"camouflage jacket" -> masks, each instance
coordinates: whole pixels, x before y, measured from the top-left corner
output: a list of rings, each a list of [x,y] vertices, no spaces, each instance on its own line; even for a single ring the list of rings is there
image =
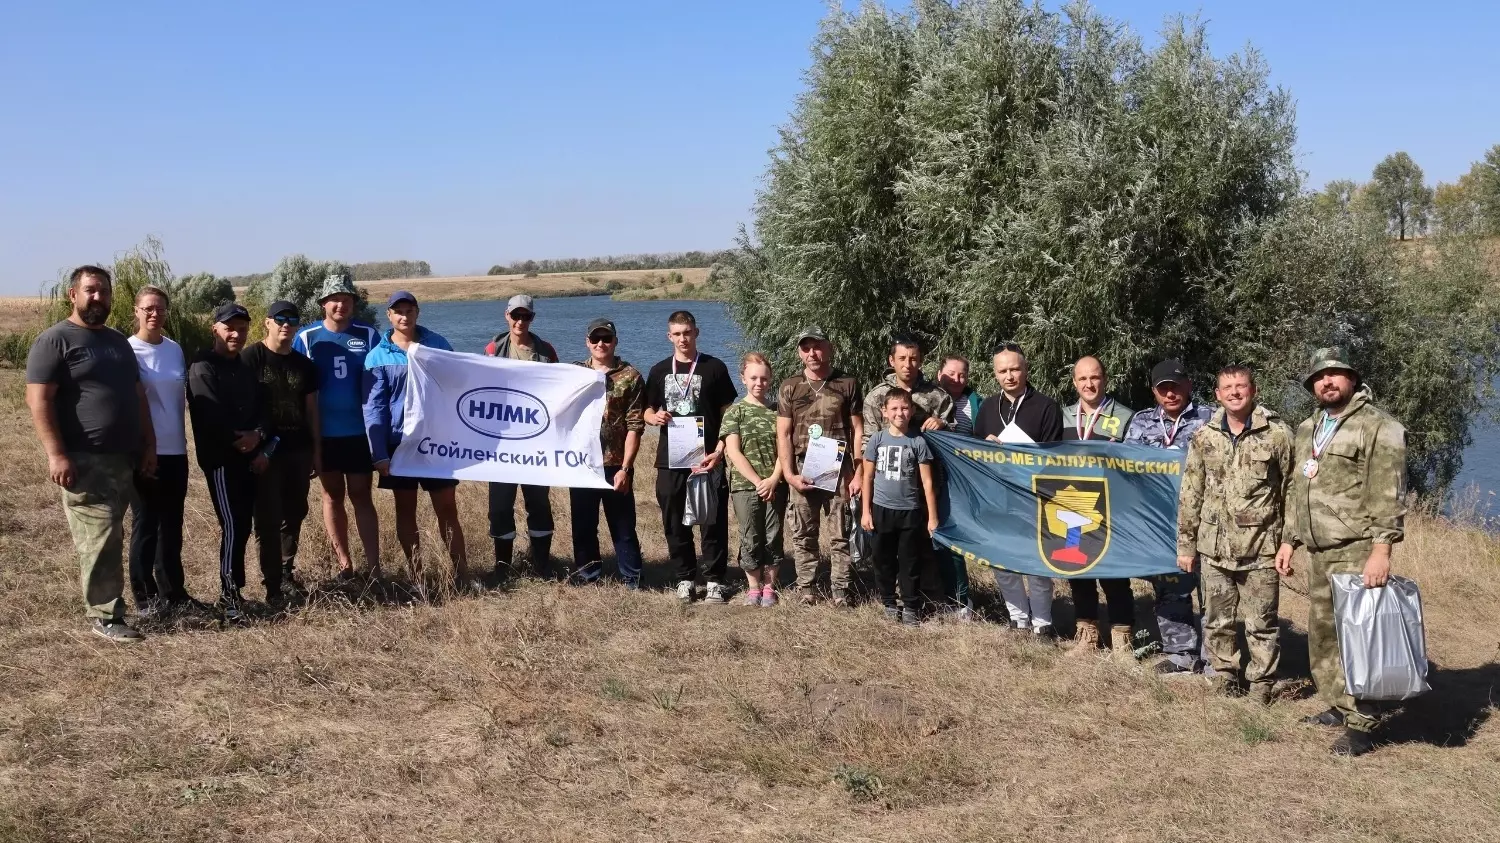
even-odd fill
[[[622,359],[617,357],[614,365],[606,374],[605,410],[602,418],[600,438],[603,452],[603,465],[607,467],[618,467],[623,465],[626,438],[628,432],[642,432],[644,428],[643,414],[644,408],[645,382],[638,370]],[[593,368],[590,360],[581,360],[573,364],[586,368]]]
[[[1168,421],[1163,410],[1158,406],[1138,412],[1131,418],[1124,440],[1126,444],[1135,444],[1167,449],[1186,449],[1193,436],[1209,421],[1213,411],[1209,408],[1191,401],[1183,410],[1176,425]]]
[[[1312,457],[1313,434],[1323,414],[1318,413],[1298,426],[1294,447],[1294,472],[1288,508],[1288,542],[1317,552],[1356,545],[1357,554],[1366,553],[1365,546],[1377,543],[1391,544],[1403,540],[1406,488],[1406,432],[1403,426],[1388,414],[1369,403],[1369,394],[1362,389],[1353,396],[1333,437],[1320,456],[1314,478],[1305,477],[1304,467]]]
[[[1293,433],[1274,411],[1257,405],[1238,438],[1229,434],[1225,409],[1219,409],[1191,439],[1179,496],[1177,552],[1179,556],[1200,555],[1223,569],[1244,570],[1270,567],[1282,539],[1287,491],[1295,468],[1292,462]]]
[[[944,388],[920,375],[912,391],[913,405],[909,428],[914,434],[919,431],[928,418],[935,417],[947,424],[953,423],[955,408],[953,399]],[[887,392],[900,385],[892,371],[886,375],[885,379],[870,390],[864,400],[862,412],[865,440],[860,446],[861,453],[870,436],[875,432],[886,428],[882,413],[882,405]]]

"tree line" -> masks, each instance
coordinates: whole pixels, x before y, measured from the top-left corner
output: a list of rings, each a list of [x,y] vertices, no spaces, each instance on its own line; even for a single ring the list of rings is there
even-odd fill
[[[1427,184],[1423,170],[1405,150],[1392,153],[1375,166],[1370,181],[1336,180],[1329,182],[1313,199],[1321,213],[1345,215],[1399,240],[1434,233],[1483,236],[1500,235],[1500,144],[1495,144],[1454,183],[1440,183],[1434,188]]]
[[[394,279],[431,277],[432,273],[429,263],[425,261],[400,260],[358,263],[351,265],[343,264],[352,274],[352,279],[356,282],[362,282]],[[271,276],[273,272],[266,272],[237,276],[228,276],[222,279],[234,287],[248,287],[258,282],[263,282]]]
[[[487,275],[523,275],[631,270],[699,268],[726,261],[731,254],[731,250],[710,252],[690,251],[677,253],[643,254],[581,258],[565,258],[521,261],[511,264],[496,264],[489,269]]]
[[[1396,247],[1418,219],[1410,175],[1380,167],[1380,183],[1407,184],[1402,217],[1374,228],[1352,215],[1325,213],[1323,197],[1306,193],[1294,157],[1296,130],[1292,96],[1268,82],[1269,68],[1255,49],[1215,56],[1199,19],[1170,17],[1150,47],[1138,34],[1080,1],[1055,12],[1021,0],[916,0],[899,12],[869,2],[853,13],[834,8],[820,26],[805,84],[771,154],[749,228],[730,259],[732,306],[752,345],[772,353],[783,375],[799,368],[792,340],[808,323],[824,327],[839,348],[839,364],[867,382],[882,376],[893,336],[916,336],[933,352],[968,356],[978,385],[994,389],[988,365],[997,342],[1017,341],[1030,358],[1033,384],[1071,401],[1070,364],[1087,353],[1102,357],[1116,395],[1137,409],[1151,406],[1149,367],[1168,356],[1183,359],[1205,399],[1219,367],[1236,362],[1254,367],[1265,402],[1296,424],[1313,410],[1300,379],[1312,348],[1347,345],[1377,400],[1409,429],[1412,485],[1436,493],[1451,483],[1500,363],[1500,295],[1480,242],[1454,224],[1421,251]]]

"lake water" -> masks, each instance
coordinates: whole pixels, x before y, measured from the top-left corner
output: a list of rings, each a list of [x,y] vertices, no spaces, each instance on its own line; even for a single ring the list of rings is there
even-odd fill
[[[644,373],[654,364],[672,354],[666,336],[666,320],[671,313],[682,308],[693,312],[700,329],[699,349],[724,360],[739,385],[737,358],[742,352],[742,334],[722,301],[614,301],[607,296],[536,299],[535,333],[553,344],[564,362],[588,358],[584,341],[588,322],[603,315],[615,321],[620,341],[618,353]],[[421,324],[443,334],[458,351],[478,351],[496,334],[506,330],[503,301],[450,301],[422,305]],[[1485,422],[1476,425],[1473,444],[1468,450],[1454,490],[1460,500],[1475,499],[1483,514],[1495,514],[1500,508],[1494,501],[1500,496],[1500,451],[1491,444],[1500,430],[1493,423]]]

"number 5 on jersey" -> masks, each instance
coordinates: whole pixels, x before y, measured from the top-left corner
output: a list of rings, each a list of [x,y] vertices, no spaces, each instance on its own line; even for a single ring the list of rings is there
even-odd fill
[[[342,354],[333,358],[333,366],[335,377],[339,379],[345,379],[348,374],[346,359]]]

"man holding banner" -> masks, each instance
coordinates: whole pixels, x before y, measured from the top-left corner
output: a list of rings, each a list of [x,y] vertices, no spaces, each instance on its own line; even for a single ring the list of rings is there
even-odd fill
[[[1002,391],[982,402],[975,424],[975,436],[988,440],[1008,444],[1035,444],[1061,441],[1063,434],[1062,414],[1055,400],[1032,389],[1029,384],[1029,364],[1020,347],[1013,343],[1004,343],[997,347],[992,359],[994,375]],[[1024,580],[1020,573],[997,567],[994,573],[996,583],[1005,601],[1012,629],[1030,630],[1043,641],[1056,638],[1052,620],[1053,582],[1049,577],[1032,575]]]
[[[1063,440],[1100,443],[1120,443],[1124,438],[1134,411],[1108,394],[1108,378],[1101,363],[1096,357],[1086,356],[1074,363],[1072,378],[1079,401],[1063,409]],[[1134,599],[1128,578],[1103,579],[1078,578],[1069,580],[1077,626],[1072,654],[1087,655],[1096,653],[1100,643],[1098,591],[1104,592],[1110,625],[1110,645],[1116,655],[1133,656]]]
[[[1279,656],[1279,585],[1273,559],[1281,540],[1287,492],[1292,476],[1292,433],[1273,410],[1257,404],[1254,377],[1246,366],[1229,366],[1219,371],[1216,392],[1221,407],[1190,442],[1178,506],[1178,564],[1183,573],[1198,571],[1204,587],[1204,632],[1209,658],[1224,694],[1238,698],[1248,691],[1256,702],[1269,705]],[[1236,624],[1242,608],[1249,664],[1238,647]]]
[[[1126,443],[1184,452],[1192,438],[1210,419],[1212,411],[1193,402],[1191,381],[1179,360],[1169,359],[1156,364],[1151,373],[1152,391],[1157,403],[1156,407],[1136,414],[1130,423],[1125,439]],[[1163,675],[1190,675],[1204,672],[1206,663],[1202,653],[1200,619],[1193,611],[1193,595],[1200,585],[1197,573],[1180,572],[1150,577],[1155,591],[1156,614],[1165,658],[1155,669]]]

